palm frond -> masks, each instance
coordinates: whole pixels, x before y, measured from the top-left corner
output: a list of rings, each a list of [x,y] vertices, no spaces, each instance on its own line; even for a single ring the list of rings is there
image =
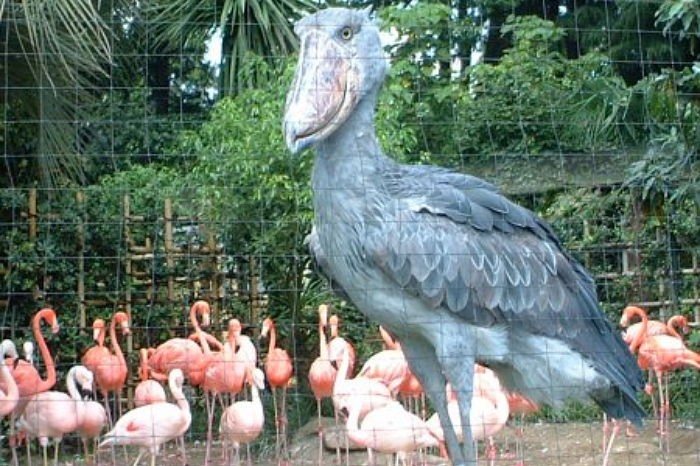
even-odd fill
[[[296,39],[293,31],[292,22],[306,11],[311,11],[318,7],[310,0],[220,0],[215,3],[204,6],[199,2],[191,0],[153,1],[149,7],[155,24],[163,25],[156,35],[159,43],[178,47],[194,35],[208,34],[217,29],[221,31],[223,40],[223,49],[221,83],[223,94],[236,93],[254,83],[241,77],[240,73],[246,60],[252,55],[262,56],[266,62],[272,63],[275,58],[289,53],[296,49]]]
[[[28,0],[7,2],[3,0],[0,10],[2,20],[8,27],[6,49],[8,53],[8,61],[0,67],[9,85],[6,93],[0,97],[1,101],[21,98],[33,112],[32,118],[36,121],[37,139],[36,155],[37,171],[44,185],[54,185],[64,179],[78,181],[82,179],[83,167],[77,127],[80,121],[80,112],[85,103],[94,98],[95,77],[107,75],[105,68],[111,60],[110,30],[91,0]]]

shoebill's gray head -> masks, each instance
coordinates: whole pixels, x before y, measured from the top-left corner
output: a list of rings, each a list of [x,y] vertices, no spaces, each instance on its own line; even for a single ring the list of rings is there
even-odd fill
[[[342,126],[364,98],[375,96],[385,77],[386,62],[381,44],[378,27],[370,18],[368,10],[354,10],[342,8],[329,8],[299,20],[295,26],[295,32],[300,38],[300,52],[294,79],[287,98],[284,122],[284,134],[288,148],[294,153],[322,141]],[[373,104],[364,110],[372,111]]]

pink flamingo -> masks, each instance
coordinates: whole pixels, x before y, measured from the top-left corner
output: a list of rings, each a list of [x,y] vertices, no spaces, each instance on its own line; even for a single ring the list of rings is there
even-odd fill
[[[208,426],[205,459],[205,464],[209,464],[210,448],[213,439],[213,425],[215,398],[222,394],[238,394],[243,388],[246,367],[250,367],[246,359],[247,355],[235,353],[236,343],[241,333],[241,322],[237,319],[230,319],[228,326],[227,342],[223,346],[223,352],[211,352],[204,336],[202,334],[202,344],[204,348],[204,376],[202,387],[205,393]]]
[[[13,464],[18,464],[16,449],[17,442],[14,434],[16,417],[21,415],[30,397],[34,395],[51,389],[56,383],[56,374],[55,365],[41,330],[41,323],[45,322],[51,327],[51,331],[54,335],[61,330],[54,310],[50,308],[43,308],[32,317],[32,331],[39,348],[46,370],[46,378],[42,379],[37,370],[31,362],[19,360],[10,370],[19,390],[20,399],[11,415],[10,424],[10,435],[12,450]]]
[[[308,378],[310,386],[316,400],[317,408],[318,429],[319,441],[319,451],[318,462],[320,466],[322,462],[323,440],[323,428],[321,418],[321,402],[323,398],[330,398],[333,393],[333,386],[337,371],[330,361],[328,346],[326,341],[325,328],[327,324],[329,307],[323,304],[318,307],[319,321],[318,327],[319,341],[319,357],[314,360],[310,367],[308,374]]]
[[[11,372],[18,386],[20,397],[25,398],[40,392],[47,391],[55,385],[56,381],[56,375],[55,366],[47,345],[41,332],[41,323],[45,322],[51,326],[52,333],[56,334],[60,329],[54,309],[44,308],[35,314],[32,320],[32,329],[46,367],[46,379],[42,379],[33,365],[29,362],[20,360]],[[22,405],[22,409],[25,405],[20,402],[18,406]]]
[[[125,312],[119,311],[112,316],[109,330],[113,354],[110,350],[106,353],[102,352],[99,358],[95,357],[94,361],[88,361],[95,366],[88,368],[94,373],[96,385],[99,389],[104,399],[105,407],[110,426],[113,424],[109,407],[109,392],[115,392],[118,412],[121,413],[121,391],[125,385],[128,373],[128,369],[124,355],[118,343],[116,331],[116,326],[119,325],[123,335],[128,335],[130,332],[128,315]]]
[[[139,375],[141,380],[134,390],[134,406],[138,407],[158,402],[166,402],[166,394],[162,385],[156,381],[149,378],[149,369],[148,364],[149,352],[149,348],[141,348],[139,351],[140,358]]]
[[[682,337],[678,332],[675,327],[680,327],[684,334],[690,333],[687,318],[681,315],[676,315],[669,318],[666,324],[653,320],[648,319],[647,313],[641,308],[634,306],[627,306],[624,310],[620,322],[621,327],[628,327],[627,331],[623,333],[623,337],[630,347],[631,352],[637,352],[640,346],[646,338],[659,335],[668,335],[676,338],[682,341]],[[651,396],[654,417],[660,420],[662,416],[657,408],[656,397]],[[647,393],[651,395],[653,390],[652,382],[654,371],[649,367],[649,381],[646,389]],[[630,320],[635,317],[639,317],[640,322],[630,325]],[[663,390],[664,386],[658,389]]]
[[[47,452],[48,441],[50,437],[55,440],[54,455],[54,464],[58,464],[58,452],[60,443],[64,435],[76,431],[83,420],[84,406],[78,386],[85,391],[92,391],[93,383],[93,374],[84,366],[75,366],[70,369],[67,378],[67,386],[69,394],[56,391],[47,391],[35,394],[28,402],[21,417],[18,421],[18,426],[27,433],[30,438],[37,438],[43,450],[44,465],[48,465]]]
[[[10,340],[3,340],[0,346],[0,419],[13,412],[19,399],[19,390],[13,377],[11,376],[9,368],[5,362],[5,357],[13,358],[17,358],[17,354],[15,344]]]
[[[251,387],[251,401],[238,401],[227,407],[224,411],[220,421],[220,430],[226,453],[229,454],[227,445],[230,441],[235,451],[236,464],[240,464],[240,443],[247,446],[261,434],[264,424],[264,412],[259,393],[264,387],[264,373],[259,369],[246,366],[246,381]],[[248,454],[248,464],[251,458]]]
[[[647,337],[639,344],[640,337],[635,342],[638,348],[638,360],[640,367],[644,370],[654,370],[659,388],[659,429],[660,439],[664,437],[666,451],[670,450],[669,438],[670,420],[669,374],[670,371],[689,366],[700,370],[700,354],[693,352],[687,348],[676,332],[676,336],[666,335],[655,335]]]
[[[361,397],[348,397],[341,401],[340,408],[343,412],[347,412],[347,437],[356,444],[368,449],[369,465],[375,465],[374,450],[383,453],[397,454],[397,463],[399,459],[405,466],[408,453],[423,448],[437,446],[439,442],[427,423],[414,414],[409,412],[397,401],[391,401],[384,405],[369,411],[364,417],[360,426],[360,419],[365,409],[365,403]]]
[[[168,380],[168,373],[178,367],[183,373],[191,386],[200,386],[204,377],[203,366],[203,351],[201,346],[188,338],[171,338],[157,347],[149,358],[150,376],[154,379],[162,382]],[[189,318],[197,334],[202,330],[196,316],[201,314],[203,327],[209,326],[210,310],[208,303],[200,300],[195,302],[190,309]]]
[[[105,434],[99,447],[115,445],[135,445],[140,447],[140,452],[134,464],[138,464],[144,453],[149,452],[151,456],[151,466],[155,466],[155,459],[160,449],[161,445],[185,434],[191,425],[191,414],[189,405],[183,393],[184,376],[181,369],[173,369],[168,376],[169,388],[177,404],[165,402],[159,402],[139,407],[129,411],[119,418],[112,430]]]
[[[292,377],[293,371],[293,367],[291,359],[286,350],[276,347],[276,327],[274,321],[268,317],[263,321],[260,338],[266,338],[269,334],[269,339],[268,350],[264,365],[266,377],[272,390],[273,402],[275,417],[276,441],[276,450],[278,459],[282,456],[286,458],[287,453],[286,430],[286,391]],[[278,410],[277,396],[281,388],[281,406]]]
[[[86,350],[81,359],[82,364],[84,365],[94,373],[99,364],[101,359],[110,356],[110,350],[104,346],[104,342],[107,330],[105,320],[98,318],[93,321],[92,327],[93,331],[93,339],[96,344]]]

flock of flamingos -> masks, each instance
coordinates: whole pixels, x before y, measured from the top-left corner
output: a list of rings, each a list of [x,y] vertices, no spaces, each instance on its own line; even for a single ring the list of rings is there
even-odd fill
[[[209,324],[210,308],[205,301],[194,302],[189,317],[195,330],[188,338],[173,338],[152,349],[140,348],[140,381],[134,392],[134,409],[122,414],[119,398],[128,377],[128,367],[118,343],[117,328],[123,336],[130,332],[127,313],[115,312],[109,324],[110,347],[104,345],[108,327],[102,318],[93,322],[95,345],[85,350],[81,363],[69,369],[66,382],[68,393],[50,390],[56,383],[56,368],[41,331],[44,323],[55,335],[60,329],[55,311],[46,307],[33,316],[32,327],[47,373],[42,379],[32,361],[33,345],[24,343],[25,359],[19,358],[14,342],[5,339],[0,346],[0,367],[0,418],[10,415],[10,441],[14,463],[19,465],[16,445],[22,438],[38,440],[42,448],[44,464],[48,465],[47,446],[50,439],[55,440],[54,464],[58,464],[59,443],[65,434],[77,433],[82,439],[87,459],[91,441],[94,449],[118,445],[133,445],[141,448],[134,465],[148,452],[153,466],[161,445],[180,438],[182,461],[187,463],[183,436],[189,429],[193,417],[182,387],[185,382],[203,391],[207,412],[207,437],[204,464],[209,464],[217,403],[222,408],[218,430],[224,462],[240,463],[239,447],[255,440],[264,428],[264,412],[260,394],[266,379],[273,391],[278,464],[288,464],[285,406],[286,391],[293,374],[293,361],[285,350],[276,347],[275,323],[268,317],[262,324],[261,335],[270,341],[261,371],[255,344],[242,331],[242,325],[236,318],[229,321],[226,341],[222,342],[200,328]],[[428,418],[421,402],[422,389],[417,379],[411,374],[398,342],[380,328],[386,348],[370,357],[354,378],[355,352],[352,344],[338,335],[338,320],[326,304],[319,307],[319,357],[312,363],[307,378],[317,402],[319,429],[319,465],[323,456],[322,399],[331,398],[337,417],[343,417],[348,441],[368,450],[370,464],[374,463],[373,452],[391,453],[405,463],[411,459],[410,452],[434,446],[446,457],[440,426],[436,416]],[[690,332],[686,317],[674,316],[666,323],[650,320],[641,308],[629,305],[624,310],[619,324],[626,329],[623,336],[643,370],[650,371],[647,392],[651,397],[661,446],[667,450],[670,412],[668,380],[670,371],[687,366],[700,370],[700,355],[686,348],[681,334]],[[503,428],[509,416],[537,411],[535,403],[503,389],[493,371],[477,365],[470,419],[474,440],[486,440],[486,458],[492,461],[497,457],[492,437]],[[455,425],[459,425],[457,394],[448,387],[449,411]],[[113,421],[108,399],[114,392],[117,402]],[[94,389],[101,394],[105,405],[88,399]],[[167,382],[174,403],[168,402],[163,384]],[[28,465],[31,460],[27,441]],[[628,426],[628,435],[635,435]]]

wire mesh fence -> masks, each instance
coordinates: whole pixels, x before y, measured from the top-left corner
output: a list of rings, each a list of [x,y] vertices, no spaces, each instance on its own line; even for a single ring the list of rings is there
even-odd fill
[[[484,330],[474,330],[476,361],[471,422],[480,464],[529,465],[601,464],[608,435],[619,427],[608,464],[700,464],[700,357],[700,239],[698,174],[700,67],[697,57],[700,15],[693,1],[343,1],[62,1],[0,1],[3,175],[0,179],[0,327],[7,372],[0,372],[0,463],[30,464],[44,454],[36,437],[61,438],[58,464],[134,462],[139,451],[115,445],[136,433],[146,447],[160,448],[156,462],[280,464],[385,464],[395,457],[410,464],[450,464],[435,408],[408,367],[398,342],[380,332],[375,310],[419,319],[413,299],[448,312],[467,302],[459,318]],[[487,353],[502,331],[522,327],[562,342],[586,317],[575,313],[553,325],[549,313],[515,318],[508,313],[529,299],[525,292],[509,303],[514,288],[540,273],[526,262],[544,248],[534,240],[511,255],[516,239],[472,253],[446,246],[452,236],[434,225],[476,225],[468,238],[477,245],[489,230],[511,240],[522,227],[490,197],[490,187],[454,177],[429,185],[435,174],[421,168],[354,176],[346,168],[324,171],[316,148],[294,154],[287,148],[326,128],[313,127],[290,143],[290,127],[306,119],[324,118],[337,136],[344,126],[355,131],[352,143],[325,143],[349,159],[378,148],[401,164],[441,167],[484,179],[509,199],[547,221],[563,247],[593,278],[599,307],[619,333],[622,311],[630,304],[647,311],[650,327],[678,315],[677,340],[689,353],[671,371],[650,373],[647,387],[636,396],[648,415],[644,427],[604,423],[602,410],[592,404],[573,402],[551,407],[503,390],[511,384],[499,364],[530,356],[511,350],[506,358]],[[364,412],[334,389],[334,378],[345,362],[351,380],[372,357],[384,358],[398,378],[376,375],[387,394]],[[588,367],[557,356],[560,346],[543,349],[521,373],[559,372],[569,363],[570,380],[551,379],[535,393],[580,392]],[[392,203],[365,210],[382,216],[351,223],[363,240],[361,250],[337,228],[358,205],[371,204],[376,189],[393,193]],[[366,19],[344,23],[340,12],[294,28],[295,21],[331,6],[372,8]],[[365,81],[386,65],[370,127],[353,126],[376,89]],[[65,426],[41,433],[31,424],[47,406],[61,405]],[[462,267],[480,262],[491,278],[452,292]],[[373,279],[363,282],[332,275],[334,261],[349,259]],[[383,222],[387,231],[395,224],[397,258],[390,259],[393,237],[377,242],[373,227]],[[364,33],[377,26],[384,56],[373,53]],[[472,211],[441,188],[450,183],[466,193]],[[81,432],[76,423],[94,413],[95,433]],[[558,301],[551,291],[538,294],[542,309]],[[415,214],[435,217],[410,234]],[[294,106],[305,84],[316,99]],[[469,398],[469,390],[457,386],[447,399]],[[341,336],[352,344],[353,356],[335,345]],[[289,371],[275,346],[286,350],[293,373]],[[336,248],[327,254],[309,251],[319,244]],[[299,50],[300,39],[310,27],[309,45]],[[377,146],[356,142],[376,133]],[[447,375],[453,354],[439,359]],[[384,265],[381,282],[368,270]],[[84,363],[92,374],[69,370]],[[265,364],[279,364],[277,379]],[[537,239],[559,247],[546,233]]]

